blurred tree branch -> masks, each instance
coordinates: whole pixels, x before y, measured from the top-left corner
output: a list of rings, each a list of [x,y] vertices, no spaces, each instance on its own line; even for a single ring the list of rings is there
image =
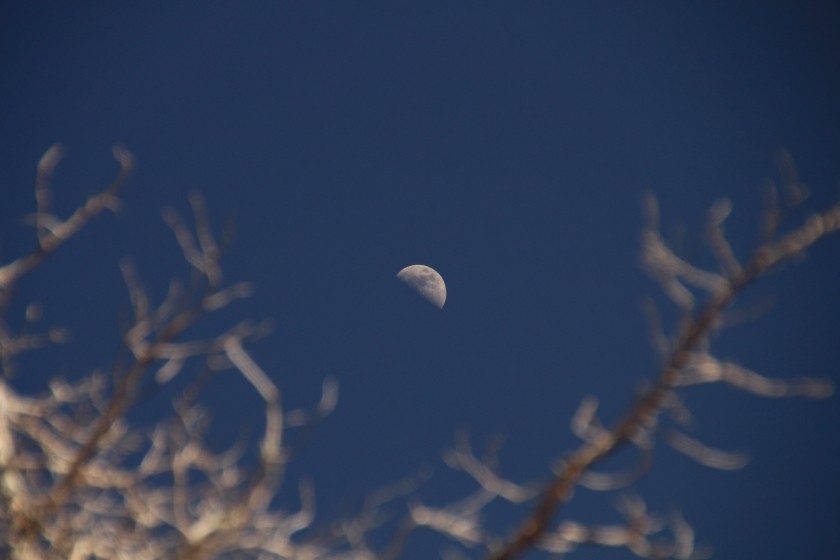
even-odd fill
[[[133,314],[121,337],[131,359],[89,374],[76,382],[55,378],[43,395],[18,395],[11,382],[17,355],[66,339],[63,329],[28,332],[43,314],[38,303],[27,306],[24,331],[16,332],[4,319],[17,282],[105,209],[119,209],[118,194],[133,170],[134,158],[124,147],[113,149],[121,168],[112,183],[63,220],[51,214],[51,178],[62,153],[55,145],[40,159],[35,180],[36,212],[31,217],[38,244],[32,252],[0,268],[0,553],[14,559],[69,558],[200,558],[391,559],[401,557],[412,533],[425,527],[453,544],[441,554],[446,558],[465,558],[465,550],[481,549],[496,560],[509,560],[536,549],[549,556],[564,555],[584,546],[619,548],[641,558],[690,560],[708,557],[709,552],[695,543],[694,531],[678,511],[663,518],[649,512],[643,499],[632,492],[620,495],[615,503],[624,523],[589,526],[572,520],[554,520],[577,486],[604,491],[628,490],[651,467],[654,446],[661,441],[702,464],[717,469],[738,469],[748,462],[745,454],[714,449],[681,431],[691,414],[679,393],[689,386],[719,382],[760,396],[825,398],[833,393],[832,383],[818,379],[774,379],[713,356],[709,339],[727,325],[731,306],[745,289],[778,264],[797,256],[820,239],[840,229],[840,203],[780,235],[787,213],[807,198],[789,155],[780,154],[784,208],[775,189],[768,190],[762,224],[763,242],[743,264],[723,231],[732,204],[722,200],[710,209],[705,232],[718,269],[704,270],[678,256],[659,234],[657,201],[650,194],[645,200],[647,223],[642,236],[642,264],[682,315],[673,336],[665,334],[653,303],[648,306],[652,335],[662,363],[658,374],[616,425],[607,429],[598,418],[598,398],[585,396],[572,419],[572,431],[584,443],[550,468],[548,479],[519,483],[503,478],[497,454],[501,442],[493,440],[480,458],[463,431],[443,459],[448,468],[465,473],[478,487],[441,507],[421,503],[417,488],[429,475],[425,470],[371,494],[358,511],[329,523],[316,523],[314,486],[300,480],[296,505],[279,510],[275,503],[296,448],[291,432],[305,436],[336,407],[339,386],[331,377],[323,382],[321,400],[310,410],[284,410],[280,389],[247,351],[249,343],[267,334],[271,325],[243,320],[205,338],[188,338],[189,328],[253,293],[249,283],[224,284],[221,254],[202,196],[190,194],[194,228],[170,207],[162,212],[191,272],[187,285],[173,279],[162,302],[155,304],[131,261],[120,263]],[[191,378],[184,393],[173,401],[173,413],[148,429],[130,423],[125,414],[151,391],[163,389],[196,362],[205,374],[229,369],[241,374],[263,401],[265,426],[252,467],[244,459],[248,443],[241,441],[221,453],[204,445],[211,415],[200,402],[203,374]],[[513,535],[501,536],[488,529],[489,504],[500,501],[524,519]],[[638,449],[640,460],[626,472],[600,473],[593,468],[625,446]],[[405,501],[402,515],[390,506]]]
[[[778,209],[774,206],[765,214],[765,223],[773,225],[766,230],[770,237],[758,247],[745,265],[738,262],[723,230],[724,223],[731,210],[731,202],[724,200],[714,205],[709,213],[707,231],[711,249],[721,270],[713,272],[700,269],[682,259],[669,249],[658,231],[658,203],[651,194],[644,200],[648,224],[643,233],[642,260],[646,269],[659,283],[664,292],[684,314],[677,333],[670,344],[658,344],[665,352],[662,367],[653,385],[642,394],[635,404],[611,430],[600,429],[585,438],[585,443],[566,460],[542,495],[536,508],[506,545],[492,555],[495,560],[511,560],[539,543],[559,507],[570,499],[574,486],[594,466],[627,443],[650,439],[658,426],[658,417],[664,410],[675,388],[703,382],[724,381],[739,388],[764,396],[783,396],[798,395],[819,398],[831,395],[834,387],[828,381],[807,379],[790,382],[768,379],[732,364],[722,364],[706,351],[710,335],[720,328],[723,314],[744,290],[774,266],[803,252],[818,240],[840,228],[840,203],[819,214],[812,215],[803,224],[781,237],[775,235],[780,220]],[[719,460],[722,456],[683,435],[672,432],[668,439],[671,444],[707,465],[722,468],[743,462]],[[786,185],[791,203],[797,204],[806,198],[792,171],[790,157],[785,159],[787,178]],[[692,289],[706,293],[705,303],[697,310]]]
[[[121,146],[115,146],[113,150],[114,157],[120,165],[120,171],[114,180],[106,189],[91,197],[64,221],[50,213],[52,196],[49,185],[55,168],[63,155],[63,148],[56,143],[43,155],[38,165],[35,185],[36,213],[30,217],[36,228],[38,244],[34,251],[0,268],[0,311],[4,308],[13,286],[18,279],[39,265],[48,256],[79,231],[94,217],[106,209],[116,212],[119,208],[118,194],[133,171],[135,163],[133,155]]]

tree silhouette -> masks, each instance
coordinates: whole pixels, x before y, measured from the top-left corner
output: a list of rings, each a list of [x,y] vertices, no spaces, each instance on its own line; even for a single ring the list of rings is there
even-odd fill
[[[212,336],[193,339],[190,329],[253,291],[247,283],[226,284],[220,261],[224,246],[215,237],[202,196],[189,196],[195,220],[191,228],[172,208],[162,212],[191,270],[186,284],[173,279],[163,302],[153,302],[131,261],[121,263],[133,315],[121,332],[126,358],[74,381],[55,377],[40,394],[21,394],[14,388],[19,356],[67,339],[62,329],[36,330],[41,313],[38,303],[28,304],[22,329],[6,318],[17,284],[101,212],[119,208],[119,193],[131,174],[135,158],[121,146],[113,151],[121,169],[111,185],[88,199],[65,220],[52,214],[50,180],[63,151],[55,145],[39,160],[35,182],[36,211],[31,218],[38,242],[34,251],[0,267],[0,547],[9,558],[296,558],[397,558],[408,549],[410,534],[425,527],[458,544],[442,553],[448,558],[487,556],[498,560],[518,558],[532,550],[551,556],[568,554],[583,544],[623,548],[640,558],[706,558],[709,552],[695,545],[693,528],[676,512],[666,520],[648,512],[641,496],[623,493],[618,502],[625,524],[593,526],[556,518],[577,485],[608,492],[629,488],[650,467],[654,445],[663,442],[708,467],[733,470],[746,464],[744,456],[711,448],[681,431],[689,412],[681,394],[696,384],[721,383],[764,397],[828,397],[834,391],[829,381],[814,379],[776,380],[714,356],[711,340],[723,330],[730,306],[769,270],[802,254],[809,246],[840,228],[840,203],[790,229],[782,216],[807,198],[788,154],[781,154],[783,204],[775,188],[768,190],[761,243],[748,260],[739,263],[723,231],[731,203],[720,201],[709,210],[706,235],[718,268],[705,271],[680,257],[659,234],[657,200],[650,194],[645,199],[646,224],[642,237],[642,264],[681,316],[671,335],[664,331],[653,303],[648,306],[652,336],[660,355],[660,369],[615,426],[606,427],[597,419],[598,398],[584,397],[572,421],[572,431],[583,443],[547,469],[548,480],[517,483],[501,478],[493,444],[481,458],[473,451],[467,433],[460,433],[444,460],[449,467],[467,473],[476,483],[466,497],[439,508],[423,505],[419,499],[423,473],[375,491],[356,512],[338,520],[318,521],[311,484],[301,481],[292,510],[278,498],[296,443],[337,406],[338,386],[334,379],[325,379],[320,401],[310,410],[285,410],[279,389],[247,352],[247,344],[267,334],[269,325],[243,320]],[[219,454],[205,444],[210,412],[201,402],[201,389],[208,374],[224,370],[237,370],[263,399],[265,428],[258,442],[241,441]],[[127,413],[151,394],[167,390],[178,375],[191,377],[183,392],[174,396],[173,412],[150,427],[131,422]],[[488,528],[489,504],[501,502],[518,513],[522,523],[510,534],[496,534]],[[639,465],[625,473],[604,475],[592,469],[621,448],[638,449]],[[256,460],[248,460],[248,450],[256,443]]]

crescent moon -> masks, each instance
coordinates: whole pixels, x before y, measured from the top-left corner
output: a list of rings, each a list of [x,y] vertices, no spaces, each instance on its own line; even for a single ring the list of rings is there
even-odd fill
[[[411,265],[403,269],[397,274],[397,278],[418,292],[439,309],[443,307],[446,297],[446,287],[442,277],[439,273],[430,267],[423,265]]]

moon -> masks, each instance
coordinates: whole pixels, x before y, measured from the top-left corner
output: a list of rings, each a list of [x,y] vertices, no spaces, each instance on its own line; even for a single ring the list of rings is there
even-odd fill
[[[443,307],[446,297],[446,287],[442,277],[439,273],[430,267],[420,264],[407,266],[397,274],[396,277],[419,293],[439,309]]]

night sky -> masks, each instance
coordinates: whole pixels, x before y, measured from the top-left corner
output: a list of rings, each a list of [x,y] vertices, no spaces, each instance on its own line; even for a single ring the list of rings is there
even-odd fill
[[[690,261],[711,264],[702,234],[707,208],[724,196],[735,204],[728,230],[741,257],[757,241],[762,188],[776,177],[775,153],[788,149],[812,195],[791,223],[836,201],[840,164],[840,12],[831,2],[178,2],[18,2],[0,5],[0,194],[0,259],[6,263],[35,247],[35,234],[20,218],[34,210],[33,173],[40,156],[56,141],[67,148],[54,180],[56,210],[63,216],[108,183],[117,170],[110,148],[119,141],[135,154],[139,167],[124,191],[124,211],[97,220],[22,283],[6,320],[19,325],[26,301],[43,302],[45,324],[68,327],[73,340],[27,358],[15,385],[22,392],[39,390],[52,375],[75,377],[109,365],[119,353],[119,324],[131,310],[119,269],[120,258],[131,257],[155,298],[163,298],[169,277],[187,274],[179,249],[159,212],[167,204],[189,216],[188,192],[204,193],[214,225],[235,224],[235,241],[223,262],[228,281],[253,281],[257,293],[208,322],[197,334],[217,332],[243,318],[274,320],[274,333],[251,346],[252,355],[278,384],[290,409],[315,403],[326,375],[340,381],[340,403],[293,462],[289,480],[310,475],[325,520],[357,507],[367,494],[428,464],[435,473],[420,493],[426,503],[440,506],[475,489],[466,476],[449,472],[439,459],[459,428],[468,428],[477,449],[494,434],[503,435],[502,473],[517,481],[545,478],[553,461],[578,446],[568,424],[582,397],[597,394],[604,423],[614,423],[658,368],[642,307],[650,295],[675,317],[639,264],[642,195],[649,190],[660,199],[663,233]],[[661,445],[653,469],[634,490],[657,512],[679,509],[718,558],[827,558],[840,547],[836,505],[840,500],[840,407],[837,400],[769,400],[712,385],[684,392],[695,416],[693,435],[710,445],[749,452],[753,461],[740,472],[712,471]],[[840,235],[763,280],[744,299],[744,310],[775,302],[768,312],[715,337],[716,354],[772,377],[823,376],[840,383]],[[216,415],[210,443],[222,446],[244,431],[257,437],[262,425],[260,398],[241,377],[231,373],[213,379],[206,396]],[[395,279],[396,272],[413,263],[434,267],[447,282],[447,302],[440,311]],[[561,518],[614,523],[613,497],[580,490]],[[412,536],[405,558],[434,558],[440,543],[425,531]],[[487,525],[507,534],[527,510],[497,508]],[[166,411],[174,392],[158,395],[132,416],[140,423]],[[570,557],[626,558],[630,553],[587,549]]]

